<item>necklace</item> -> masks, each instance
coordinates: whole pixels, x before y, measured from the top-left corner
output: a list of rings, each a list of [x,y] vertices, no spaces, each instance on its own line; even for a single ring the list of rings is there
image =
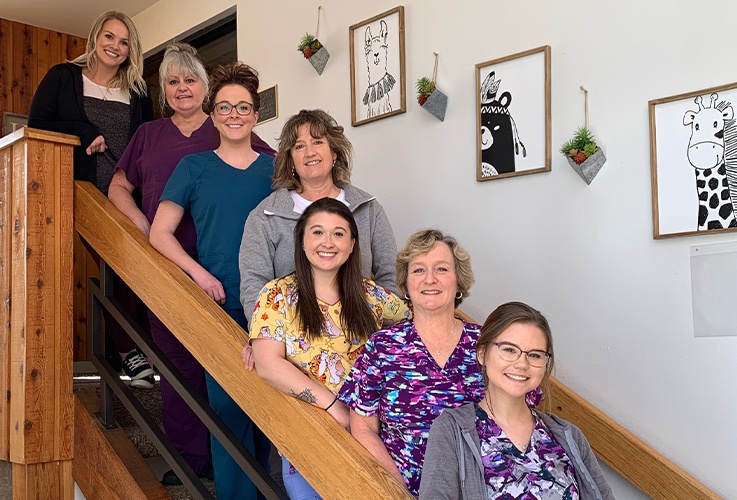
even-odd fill
[[[103,87],[96,82],[91,78],[89,80],[97,86],[97,87],[100,91],[102,95],[102,99],[103,101],[107,101],[111,91],[109,87]]]
[[[448,335],[442,345],[435,350],[435,355],[439,357],[441,355],[441,351],[446,347],[450,339],[454,337],[454,333],[457,325],[455,318],[453,321],[453,327]],[[425,345],[432,354],[433,350],[430,346],[427,341],[423,339]]]

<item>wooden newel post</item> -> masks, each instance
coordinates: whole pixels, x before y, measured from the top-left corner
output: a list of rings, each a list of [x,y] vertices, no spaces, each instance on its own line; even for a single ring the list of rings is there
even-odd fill
[[[72,472],[73,442],[73,291],[73,146],[79,144],[77,137],[24,128],[0,139],[0,285],[2,289],[2,330],[0,341],[0,459],[12,462],[13,499],[37,498],[72,499],[74,495]]]

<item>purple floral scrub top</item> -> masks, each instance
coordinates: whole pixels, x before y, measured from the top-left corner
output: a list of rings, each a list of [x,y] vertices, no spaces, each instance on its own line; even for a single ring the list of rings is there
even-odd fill
[[[539,414],[533,410],[535,425],[527,450],[522,451],[517,448],[496,423],[483,409],[477,406],[476,411],[476,425],[480,440],[482,461],[484,466],[484,474],[489,500],[553,500],[579,500],[579,494],[572,463],[562,446],[553,438]]]
[[[454,408],[470,402],[477,402],[483,397],[484,389],[483,381],[476,359],[476,345],[481,326],[465,322],[459,342],[443,368],[438,365],[425,346],[415,328],[413,321],[408,320],[375,333],[366,344],[363,352],[354,364],[350,376],[339,393],[339,399],[358,414],[365,416],[378,416],[380,421],[380,437],[401,473],[410,492],[417,497],[420,484],[420,476],[430,427],[437,416],[446,408]]]

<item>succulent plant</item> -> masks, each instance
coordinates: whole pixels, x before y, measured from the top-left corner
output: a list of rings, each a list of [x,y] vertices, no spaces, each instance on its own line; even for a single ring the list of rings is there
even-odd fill
[[[435,82],[426,77],[423,77],[417,80],[416,85],[418,104],[423,105],[429,96],[435,89]]]
[[[298,46],[298,51],[302,52],[305,58],[309,59],[312,55],[322,47],[322,45],[317,38],[307,32],[302,38]]]
[[[578,165],[596,152],[599,148],[591,131],[585,127],[579,127],[574,134],[573,138],[562,144],[559,151],[565,156],[572,158]]]

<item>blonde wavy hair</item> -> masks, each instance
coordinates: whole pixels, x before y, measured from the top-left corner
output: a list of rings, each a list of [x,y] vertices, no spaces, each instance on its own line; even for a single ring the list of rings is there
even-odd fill
[[[109,86],[119,88],[125,92],[133,92],[141,96],[146,95],[146,84],[142,76],[143,66],[143,57],[140,36],[132,20],[124,13],[117,11],[108,11],[97,18],[90,31],[87,42],[85,53],[70,62],[79,66],[88,68],[92,71],[96,70],[98,60],[96,52],[97,39],[105,23],[115,18],[125,24],[128,30],[129,55],[121,64],[115,77],[110,81]]]

